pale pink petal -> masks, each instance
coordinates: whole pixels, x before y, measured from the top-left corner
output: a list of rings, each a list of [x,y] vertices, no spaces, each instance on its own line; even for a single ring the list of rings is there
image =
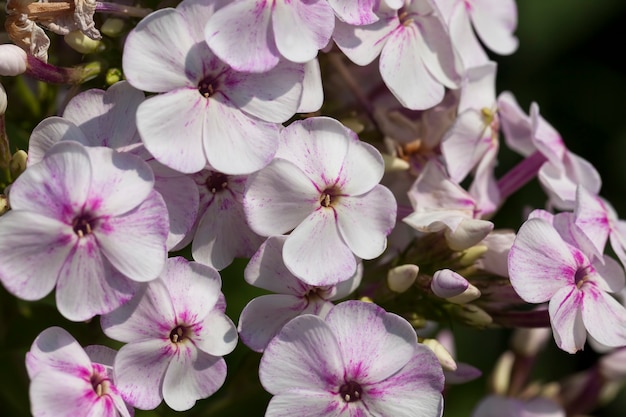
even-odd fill
[[[270,341],[280,330],[285,324],[303,312],[307,305],[307,301],[303,298],[292,295],[273,294],[256,297],[248,303],[242,311],[239,319],[238,328],[242,342],[251,349],[257,352],[262,352]]]
[[[533,132],[530,117],[523,112],[512,93],[505,91],[498,96],[497,103],[499,119],[502,127],[507,145],[512,149],[524,156],[529,156],[537,150],[532,140]]]
[[[85,145],[89,145],[89,140],[80,128],[70,121],[60,117],[54,116],[42,120],[33,130],[30,137],[28,145],[28,162],[29,166],[41,161],[46,153],[53,145],[62,140],[69,140],[78,142]]]
[[[563,350],[570,353],[574,353],[584,347],[586,336],[586,332],[582,317],[581,310],[584,303],[583,299],[584,295],[582,291],[578,290],[575,285],[568,285],[558,290],[552,297],[549,304],[549,313],[555,340],[558,346]]]
[[[441,231],[447,229],[455,231],[463,221],[467,219],[466,215],[457,211],[451,211],[443,210],[439,211],[435,210],[428,212],[415,212],[404,218],[403,217],[403,222],[415,229],[422,232],[429,232],[429,233]]]
[[[353,196],[357,196],[368,192],[374,188],[381,180],[384,172],[384,163],[381,155],[379,151],[371,145],[365,142],[356,141],[351,137],[349,143],[349,149],[343,162],[339,176],[339,180],[335,185],[341,189],[341,193]]]
[[[581,304],[582,312],[582,320],[586,329],[592,337],[602,344],[613,347],[619,347],[626,346],[626,309],[615,299],[603,291],[592,286],[583,284],[584,299]]]
[[[204,0],[187,0],[176,5],[176,10],[181,13],[184,17],[190,33],[196,42],[205,44],[205,33],[204,33],[207,22],[213,15],[216,11],[234,2],[231,0],[212,0],[208,2]]]
[[[196,43],[182,14],[170,8],[155,11],[140,21],[137,25],[129,34],[125,43],[122,62],[124,73],[130,84],[139,89],[152,92],[165,92],[182,87],[196,87],[191,80],[195,80],[197,73],[190,73],[193,69],[198,70],[197,61],[192,66],[188,59],[198,61],[190,52]]]
[[[363,401],[367,408],[372,414],[384,416],[411,417],[419,417],[440,416],[443,411],[443,398],[441,394],[444,387],[444,378],[441,366],[433,353],[426,346],[418,345],[415,354],[404,367],[392,376],[365,389],[363,395]]]
[[[312,212],[320,206],[320,193],[312,182],[300,169],[297,165],[282,159],[275,159],[269,166],[249,177],[243,202],[246,218],[252,230],[263,236],[267,236],[286,233],[297,226]]]
[[[84,350],[87,355],[92,363],[99,364],[103,365],[108,372],[113,370],[112,369],[117,351],[109,347],[101,345],[89,345],[84,347]]]
[[[278,125],[262,121],[247,115],[236,108],[223,95],[216,95],[210,102],[205,116],[202,136],[204,149],[208,162],[212,168],[223,173],[231,175],[249,174],[268,165],[274,156],[278,146]],[[299,99],[299,94],[294,103],[294,112]]]
[[[461,113],[468,109],[482,110],[484,108],[491,110],[495,107],[496,103],[495,87],[496,79],[497,63],[490,61],[480,66],[468,69],[465,74],[457,112]]]
[[[276,48],[271,22],[272,7],[263,1],[251,3],[246,1],[236,1],[218,11],[208,20],[205,30],[205,39],[209,46],[221,59],[229,64],[235,70],[245,72],[265,72],[274,67],[279,61],[279,53]]]
[[[292,392],[286,392],[272,397],[265,413],[265,417],[292,417],[296,415],[303,417],[335,417],[346,416],[345,411],[345,402],[336,394],[324,391],[306,391],[306,394],[296,391]],[[304,415],[302,410],[306,410]]]
[[[133,210],[121,216],[110,217],[102,222],[93,232],[103,253],[115,268],[132,280],[144,282],[149,281],[157,277],[163,268],[167,254],[165,243],[169,229],[166,207],[161,196],[154,190],[146,200]]]
[[[79,343],[65,330],[59,327],[50,327],[41,332],[36,338],[26,356],[26,366],[29,378],[33,378],[38,372],[46,370],[56,370],[65,373],[79,375],[83,369],[89,369],[91,366],[91,361]]]
[[[169,251],[180,243],[193,227],[197,214],[199,202],[197,188],[193,180],[186,176],[180,176],[173,177],[155,177],[154,190],[161,194],[166,205],[169,216],[169,233],[166,244]]]
[[[456,2],[458,6],[453,9],[449,19],[449,29],[452,42],[458,52],[463,63],[464,68],[467,69],[485,64],[490,60],[488,56],[479,42],[475,34],[470,21],[470,17],[464,5],[460,2]]]
[[[525,301],[535,303],[545,302],[554,297],[555,293],[564,287],[573,286],[577,267],[572,250],[561,238],[555,229],[543,219],[531,219],[524,223],[519,231],[509,254],[509,271],[511,282],[515,290]]]
[[[192,337],[194,343],[198,349],[210,355],[217,356],[223,356],[232,352],[236,345],[238,340],[237,329],[231,320],[221,311],[214,309],[204,317],[201,323],[194,325],[193,328],[195,333]]]
[[[13,210],[4,214],[0,219],[0,280],[7,290],[16,296],[28,300],[38,300],[50,293],[56,284],[58,276],[77,239],[70,226],[53,219],[32,212]]]
[[[147,150],[161,163],[180,172],[187,173],[197,172],[204,168],[207,161],[204,153],[202,137],[207,110],[212,102],[201,95],[198,90],[194,88],[180,88],[165,94],[150,97],[139,106],[137,113],[137,127]]]
[[[321,207],[306,218],[296,229],[292,231],[284,245],[283,252],[284,263],[290,271],[304,282],[314,286],[331,285],[350,278],[356,272],[356,260],[353,253],[340,236],[336,221],[336,215],[334,210]]]
[[[358,26],[367,25],[380,20],[376,13],[378,9],[380,0],[329,0],[328,2],[340,19],[349,24]]]
[[[393,194],[385,186],[377,185],[369,192],[359,196],[351,196],[341,197],[333,207],[336,213],[338,226],[343,239],[353,253],[363,259],[372,259],[380,255],[385,250],[387,241],[386,237],[390,234],[395,224],[397,208]]]
[[[513,34],[517,25],[517,8],[514,0],[474,0],[469,10],[475,29],[482,41],[486,44],[488,48],[501,55],[507,55],[513,53],[517,48],[518,44],[518,40]]]
[[[226,377],[226,365],[223,358],[209,355],[193,347],[181,348],[173,358],[168,367],[163,382],[162,390],[164,399],[168,406],[176,411],[183,411],[192,408],[197,400],[209,397],[223,385]]]
[[[417,336],[412,326],[405,320],[395,314],[386,312],[375,304],[358,301],[346,301],[334,307],[327,316],[325,320],[335,337],[341,352],[341,356],[346,361],[344,379],[349,380],[356,380],[363,384],[377,383],[393,375],[404,367],[416,353]],[[443,380],[443,374],[439,377]]]
[[[137,343],[155,339],[159,339],[164,342],[169,341],[170,333],[176,322],[176,314],[167,288],[161,279],[157,279],[140,289],[132,300],[110,313],[101,316],[101,325],[104,332],[110,338],[126,343]]]
[[[497,140],[491,142],[491,144],[476,167],[474,174],[474,180],[469,188],[469,192],[474,198],[476,202],[475,210],[479,213],[474,217],[488,217],[497,210],[502,202],[501,194],[495,176],[495,169],[498,163],[499,143]]]
[[[394,13],[370,25],[358,27],[340,21],[336,21],[333,37],[337,45],[341,50],[350,60],[358,65],[363,66],[370,64],[381,52],[390,33],[399,26],[398,15]]]
[[[276,47],[283,57],[292,62],[304,63],[316,57],[318,51],[327,45],[333,32],[335,20],[333,9],[324,1],[306,2],[297,1],[293,2],[275,2],[272,13],[272,22]]]
[[[447,29],[441,18],[433,11],[428,15],[424,12],[414,18],[420,34],[411,38],[411,44],[410,48],[419,48],[418,53],[429,72],[438,82],[451,89],[455,89],[459,87],[461,82],[456,55]],[[420,2],[413,2],[413,5],[419,7]],[[423,36],[423,40],[421,40],[419,35]]]
[[[304,70],[304,77],[302,83],[302,93],[299,105],[296,111],[298,113],[310,113],[318,111],[322,106],[324,99],[324,93],[322,83],[321,72],[319,62],[317,58],[316,58],[305,63]]]
[[[602,254],[609,236],[610,230],[610,221],[608,217],[608,212],[602,200],[597,196],[592,194],[584,186],[579,186],[577,190],[576,199],[576,207],[574,212],[575,222],[593,243],[597,251],[598,255]]]
[[[125,345],[121,348],[116,356],[114,368],[116,385],[125,400],[130,404],[139,409],[154,409],[161,403],[163,396],[161,392],[161,388],[166,370],[172,358],[175,354],[175,349],[169,340],[161,340],[153,339]]]
[[[361,282],[363,274],[363,263],[358,261],[356,273],[349,279],[345,281],[338,283],[335,287],[335,294],[330,297],[329,300],[339,300],[346,297],[353,292],[358,288]]]
[[[285,325],[277,336],[273,338],[266,348],[259,366],[259,375],[261,383],[268,392],[274,395],[279,395],[294,390],[305,390],[311,393],[317,393],[333,391],[342,383],[344,376],[344,366],[339,346],[331,329],[321,318],[311,315],[303,315],[295,318]]]

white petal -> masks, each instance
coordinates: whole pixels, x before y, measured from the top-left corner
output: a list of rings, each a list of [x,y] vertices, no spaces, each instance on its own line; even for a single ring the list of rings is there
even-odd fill
[[[616,300],[605,292],[587,284],[583,284],[584,298],[582,305],[582,320],[587,330],[592,337],[602,344],[613,347],[621,347],[626,346],[626,309]]]
[[[75,123],[60,117],[53,116],[45,119],[34,128],[29,139],[28,152],[28,162],[29,166],[41,161],[46,153],[53,145],[62,140],[69,140],[78,142],[88,146],[89,140],[82,131]]]
[[[232,352],[236,346],[238,339],[237,329],[231,320],[222,312],[215,309],[210,312],[199,325],[194,326],[195,335],[192,338],[195,345],[201,350],[209,355],[218,356],[223,356]]]
[[[350,60],[358,65],[363,66],[370,64],[381,52],[385,44],[387,36],[398,27],[399,23],[398,16],[395,14],[381,19],[374,23],[364,26],[354,26],[340,21],[336,21],[333,37],[337,45],[341,50]]]
[[[474,0],[473,6],[470,9],[470,14],[475,28],[481,39],[490,49],[499,54],[506,55],[513,53],[517,49],[518,43],[518,39],[512,35],[517,25],[517,8],[514,0]]]
[[[321,72],[319,62],[317,58],[316,58],[305,63],[302,94],[298,108],[296,112],[299,113],[310,113],[318,111],[322,106],[324,99],[324,93],[322,83]]]
[[[272,397],[265,413],[265,417],[292,417],[296,415],[304,417],[339,417],[344,416],[345,402],[336,394],[329,392],[315,392],[307,391],[303,393],[296,391],[292,392],[286,392]]]
[[[180,176],[173,177],[155,177],[154,190],[161,194],[166,205],[169,216],[169,234],[167,240],[167,247],[169,251],[182,241],[192,228],[196,219],[199,201],[197,189],[196,185],[192,179],[186,176]]]
[[[50,327],[41,332],[34,341],[26,357],[26,364],[29,377],[31,379],[39,372],[47,370],[54,370],[70,374],[79,374],[84,369],[89,369],[91,366],[91,361],[83,349],[73,336],[63,329],[59,327]]]
[[[586,337],[586,332],[582,317],[581,310],[583,303],[583,292],[578,290],[575,285],[571,285],[562,288],[556,292],[549,302],[549,310],[550,318],[555,340],[558,346],[563,350],[569,353],[574,353],[579,350],[583,349]]]

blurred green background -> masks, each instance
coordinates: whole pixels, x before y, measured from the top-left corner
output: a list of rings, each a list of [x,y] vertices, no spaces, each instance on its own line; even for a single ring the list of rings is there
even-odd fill
[[[626,2],[619,0],[518,0],[520,49],[510,57],[493,57],[499,64],[497,91],[511,90],[525,111],[533,100],[539,104],[542,114],[562,135],[568,147],[594,164],[603,178],[602,195],[612,203],[622,218],[626,216],[626,66],[623,56],[626,49]],[[62,326],[73,334],[83,345],[98,343],[119,347],[101,335],[97,319],[90,323],[70,323],[58,314],[50,297],[40,302],[32,303],[17,300],[0,287],[0,417],[29,416],[28,381],[24,368],[24,355],[39,332],[52,325]],[[228,357],[229,373],[226,385],[213,397],[200,402],[184,416],[262,416],[269,397],[261,392],[255,370],[260,357],[241,345]],[[15,146],[24,147],[30,131],[44,117],[55,113],[57,89],[24,79],[8,80],[3,81],[9,96],[9,134]],[[456,325],[458,359],[479,367],[487,374],[508,343],[508,332],[497,330],[478,331]],[[555,380],[575,370],[587,369],[596,357],[588,350],[572,356],[560,351],[551,342],[532,375],[544,381]],[[244,284],[242,274],[245,263],[241,261],[223,271],[224,291],[229,304],[227,312],[235,322],[243,306],[258,293]],[[450,389],[446,399],[445,417],[465,417],[486,392],[486,376],[476,381]],[[496,219],[496,226],[517,228],[521,223],[521,209],[525,206],[541,207],[545,199],[536,183],[531,183],[508,201]],[[626,415],[626,397],[622,391],[613,402],[593,414],[599,417],[620,417]],[[71,51],[60,42],[56,42],[51,56],[67,66],[87,59]],[[520,159],[511,153],[504,153],[498,169],[501,174]],[[136,412],[138,417],[175,415],[162,405],[153,412]],[[109,41],[107,56],[120,56],[116,41]],[[87,86],[103,88],[103,80],[99,77]],[[3,33],[0,42],[8,42]],[[120,63],[109,60],[112,67]]]

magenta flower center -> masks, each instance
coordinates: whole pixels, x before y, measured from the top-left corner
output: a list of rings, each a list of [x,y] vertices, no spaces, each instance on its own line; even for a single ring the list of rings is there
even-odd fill
[[[215,194],[227,188],[228,186],[228,176],[224,174],[218,172],[214,172],[207,177],[205,182],[206,186],[211,193]]]
[[[96,225],[96,220],[89,214],[81,214],[73,219],[72,224],[73,230],[76,235],[81,238],[87,235],[91,234]]]
[[[188,330],[186,327],[181,325],[173,329],[170,333],[170,339],[172,343],[180,343],[184,341],[188,336]]]
[[[109,394],[110,388],[111,383],[109,379],[105,369],[100,365],[94,363],[94,369],[90,381],[95,393],[100,397]]]
[[[354,402],[360,400],[362,396],[362,387],[357,382],[353,381],[348,381],[339,388],[339,394],[345,402]]]
[[[575,276],[575,283],[577,288],[580,289],[584,283],[584,282],[588,280],[588,277],[591,271],[590,272],[590,267],[581,267],[576,271]]]

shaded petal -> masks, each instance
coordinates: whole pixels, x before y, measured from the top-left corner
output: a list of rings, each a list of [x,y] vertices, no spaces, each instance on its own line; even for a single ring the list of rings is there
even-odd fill
[[[199,324],[194,326],[194,330],[195,334],[192,338],[195,345],[202,351],[210,355],[217,356],[223,356],[232,352],[236,346],[238,340],[237,329],[231,320],[221,311],[215,309],[205,316],[203,321]]]
[[[467,69],[485,64],[489,62],[489,58],[477,38],[471,25],[470,18],[464,3],[459,2],[455,2],[456,4],[449,19],[448,27],[450,32],[450,37],[455,48],[462,60],[464,68]]]
[[[169,221],[169,233],[166,244],[169,251],[182,241],[192,228],[196,219],[198,212],[199,198],[196,185],[190,177],[184,176],[178,176],[174,177],[155,177],[154,190],[158,192],[162,196],[167,208]]]
[[[380,0],[329,0],[328,2],[340,19],[345,22],[351,25],[360,26],[376,22],[379,18],[376,13],[378,9]]]
[[[557,345],[563,350],[570,353],[574,353],[583,348],[586,338],[586,332],[582,317],[581,310],[583,306],[583,292],[578,290],[575,285],[569,285],[558,290],[551,299],[549,305],[549,313],[554,336]]]
[[[162,198],[156,191],[152,191],[149,197],[135,209],[121,216],[110,217],[102,222],[93,232],[103,253],[115,268],[132,280],[142,282],[149,281],[157,277],[163,269],[167,253],[165,244],[169,229],[167,210]]]
[[[393,193],[383,185],[377,185],[369,192],[359,196],[341,197],[339,201],[333,205],[337,216],[337,225],[345,242],[353,253],[363,259],[372,259],[382,254],[386,247],[386,238],[391,232],[395,224],[397,207]]]
[[[52,116],[41,121],[33,130],[29,139],[28,146],[28,162],[29,166],[43,160],[45,154],[53,145],[62,140],[69,140],[78,142],[85,145],[89,145],[89,140],[80,128],[73,122],[57,116]]]
[[[529,156],[537,150],[535,145],[532,140],[533,134],[530,117],[523,112],[512,93],[505,91],[499,95],[497,101],[498,115],[504,134],[507,146],[524,156]]]
[[[335,306],[328,314],[325,320],[335,337],[345,363],[345,380],[356,380],[363,384],[377,383],[393,375],[406,365],[416,353],[417,335],[411,325],[404,319],[392,313],[388,313],[377,305],[358,301],[346,301]]]
[[[196,88],[179,88],[168,93],[151,97],[144,101],[137,110],[137,127],[146,148],[159,162],[182,173],[193,173],[202,170],[205,166],[207,161],[204,152],[202,137],[207,110],[211,102],[201,95]]]
[[[302,84],[302,93],[299,105],[296,111],[298,113],[310,113],[318,111],[322,106],[324,99],[324,95],[319,60],[316,58],[305,63],[304,72],[304,76]]]
[[[315,286],[332,285],[350,278],[356,271],[356,260],[351,250],[344,242],[339,233],[335,211],[330,208],[320,208],[311,214],[291,232],[285,243],[283,250],[284,263],[291,272],[306,283]]]
[[[50,327],[41,332],[36,338],[26,356],[26,366],[29,378],[32,379],[39,371],[54,370],[69,374],[76,376],[80,376],[85,369],[91,369],[91,361],[79,343],[65,330],[59,327]]]
[[[512,53],[517,49],[518,43],[518,39],[512,35],[517,25],[517,8],[514,0],[474,0],[473,5],[470,9],[470,15],[477,33],[488,48],[501,55],[507,55]]]
[[[302,417],[336,417],[345,416],[345,403],[337,394],[329,392],[321,392],[301,391],[295,390],[292,392],[286,392],[271,398],[264,417],[292,417],[296,415]]]
[[[296,390],[305,390],[312,393],[333,392],[343,383],[344,369],[340,350],[336,339],[331,329],[321,318],[311,315],[303,315],[295,318],[286,324],[277,336],[273,338],[265,350],[259,366],[259,375],[261,383],[268,392],[274,395],[278,395]]]
[[[624,270],[615,260],[607,255],[603,255],[602,259],[595,259],[592,263],[593,268],[596,270],[597,274],[591,274],[587,276],[587,278],[597,284],[602,291],[617,293],[624,288],[626,281]]]
[[[396,13],[391,16],[388,16],[372,24],[364,26],[354,26],[340,21],[336,21],[333,38],[337,45],[341,50],[350,60],[358,65],[363,66],[370,64],[382,51],[388,36],[399,26],[399,21]]]
[[[341,193],[356,196],[366,193],[373,189],[380,181],[384,173],[384,164],[382,156],[378,150],[371,145],[365,142],[355,141],[350,141],[348,151],[341,167],[341,171],[339,175],[340,180],[335,185],[341,189]]]
[[[619,347],[626,346],[626,309],[619,302],[609,295],[593,286],[583,284],[584,299],[582,303],[582,320],[586,329],[592,337],[602,344],[613,347]]]

